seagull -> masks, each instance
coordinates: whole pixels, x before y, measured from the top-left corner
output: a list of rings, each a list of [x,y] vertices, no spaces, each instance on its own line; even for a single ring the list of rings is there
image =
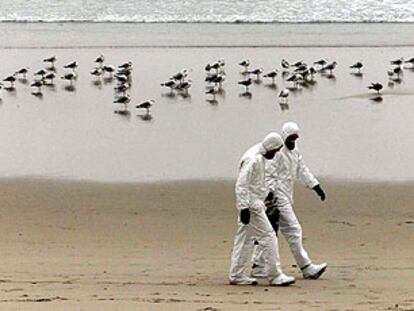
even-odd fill
[[[99,79],[100,79],[103,73],[103,71],[99,68],[95,68],[89,73],[92,75]]]
[[[394,65],[398,66],[402,65],[404,61],[403,57],[400,58],[395,60],[392,60],[390,61],[391,65]]]
[[[307,66],[303,61],[299,61],[295,63],[291,66],[297,67],[306,66],[307,68]]]
[[[275,84],[275,79],[277,75],[278,71],[276,70],[272,70],[272,71],[268,73],[263,76],[265,78],[271,78],[272,80],[272,84]]]
[[[300,72],[304,71],[308,69],[308,66],[304,63],[302,63],[298,65],[294,71],[296,72]]]
[[[408,63],[412,65],[413,67],[414,65],[414,58],[411,58],[407,60],[403,63]]]
[[[213,83],[215,83],[216,87],[218,83],[219,86],[219,90],[222,86],[222,84],[225,80],[226,76],[225,74],[217,74],[219,75],[215,75],[211,81]]]
[[[52,68],[54,68],[54,65],[57,59],[55,56],[54,56],[47,58],[43,59],[43,63],[44,62],[50,63]]]
[[[216,86],[210,88],[204,93],[208,95],[213,95],[214,100],[215,98],[217,93],[218,94],[219,92],[219,88]]]
[[[128,69],[122,68],[117,71],[117,75],[124,75],[129,78],[130,78],[130,77],[132,73],[132,69]]]
[[[249,74],[253,74],[256,75],[256,79],[259,80],[260,80],[260,76],[263,72],[264,71],[263,68],[258,68],[251,71],[248,71]]]
[[[155,101],[153,100],[147,100],[140,104],[136,105],[136,108],[139,109],[146,109],[147,111],[147,115],[149,112],[150,108],[154,105]]]
[[[103,72],[109,73],[110,77],[112,77],[112,76],[115,71],[115,67],[111,65],[104,65],[103,68]]]
[[[353,69],[357,69],[359,74],[360,72],[360,71],[363,66],[362,62],[358,61],[360,62],[357,62],[349,67],[349,68]]]
[[[238,63],[240,66],[244,67],[244,72],[247,72],[248,70],[249,64],[250,66],[250,62],[247,58],[246,60],[244,60]]]
[[[290,93],[288,89],[284,88],[286,89],[281,90],[281,92],[279,94],[280,101],[284,101],[283,102],[287,103],[287,100]]]
[[[401,66],[398,66],[393,69],[393,73],[397,75],[399,79],[400,76],[403,72]]]
[[[121,75],[115,74],[115,78],[121,83],[126,83],[128,82],[128,78],[124,75]]]
[[[76,68],[78,67],[78,63],[75,61],[72,62],[64,66],[65,67],[63,68],[70,69],[76,74]]]
[[[53,81],[56,77],[55,73],[51,72],[47,73],[43,78],[43,80],[48,80],[51,82],[49,83],[53,85]]]
[[[322,69],[323,71],[328,70],[330,71],[330,74],[332,74],[332,72],[335,68],[337,64],[336,60],[335,62],[334,60],[333,62],[326,65],[322,67]]]
[[[118,68],[123,69],[131,69],[132,71],[132,62],[130,61],[127,62],[122,64],[118,66]]]
[[[179,83],[176,88],[181,91],[183,91],[187,94],[188,94],[188,90],[191,86],[192,85],[192,81],[190,80],[186,81],[184,81]]]
[[[184,69],[182,70],[171,77],[171,81],[172,80],[182,81],[183,80],[188,76],[189,72],[187,69]]]
[[[246,87],[246,92],[248,92],[249,87],[252,83],[252,79],[250,78],[249,78],[246,80],[238,81],[238,84],[242,85]]]
[[[380,91],[383,87],[384,86],[380,83],[371,83],[371,85],[367,87],[369,88],[367,89],[371,89],[376,91],[378,95]]]
[[[325,59],[321,59],[313,63],[315,65],[319,65],[321,67],[325,66],[327,64],[327,60]]]
[[[298,74],[293,74],[287,78],[286,81],[289,82],[293,82],[293,86],[296,88],[298,86],[298,82],[302,80],[303,80],[303,79],[302,75]]]
[[[42,81],[38,80],[37,80],[33,82],[32,82],[30,86],[33,87],[37,87],[38,89],[38,93],[41,93],[41,87],[44,85]]]
[[[73,81],[74,80],[76,79],[76,75],[72,73],[68,73],[61,77],[61,79],[62,79],[70,81],[70,85],[72,85]]]
[[[104,61],[105,60],[104,55],[101,54],[100,56],[95,59],[95,63],[98,63],[100,69],[101,68],[102,68]]]
[[[40,70],[33,74],[36,76],[41,76],[43,80],[45,74],[47,73],[44,69],[40,69]]]
[[[127,105],[130,101],[130,97],[127,95],[123,95],[118,97],[112,102],[115,103]]]
[[[177,85],[176,81],[172,80],[168,80],[168,81],[161,83],[161,86],[165,87],[169,87],[172,93],[173,89],[174,89],[178,86]]]
[[[289,62],[284,59],[282,59],[281,64],[282,68],[287,69],[290,67]]]
[[[5,82],[9,82],[11,84],[11,88],[14,88],[14,84],[16,80],[16,77],[15,79],[14,75],[10,76],[9,76],[2,80]]]
[[[127,90],[128,90],[129,86],[129,84],[125,83],[126,84],[121,84],[114,87],[115,92],[119,93],[123,93],[121,94],[125,95]]]
[[[26,68],[23,68],[15,72],[15,75],[22,75],[25,80],[26,78],[26,76],[28,72],[28,68],[24,67]]]

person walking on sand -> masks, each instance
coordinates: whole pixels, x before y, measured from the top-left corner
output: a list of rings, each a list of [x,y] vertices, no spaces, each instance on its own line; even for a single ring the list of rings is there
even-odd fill
[[[296,147],[296,141],[299,137],[299,128],[297,124],[293,122],[286,122],[282,128],[282,137],[284,141],[284,145],[280,152],[276,155],[267,168],[266,183],[270,190],[270,197],[275,196],[274,205],[278,211],[279,219],[271,219],[273,226],[277,232],[277,227],[279,227],[280,231],[285,237],[289,245],[298,266],[300,268],[305,279],[317,279],[323,274],[327,267],[327,263],[317,264],[313,264],[302,243],[302,229],[293,209],[294,199],[293,201],[294,180],[298,179],[307,187],[314,190],[323,202],[326,196],[320,185],[319,181],[315,178],[303,161],[302,156]],[[252,276],[257,277],[266,277],[266,261],[263,256],[263,246],[259,243],[256,249],[252,271]],[[278,221],[278,225],[274,223]]]
[[[279,134],[274,133],[270,133],[255,148],[251,148],[242,158],[239,168],[239,175],[236,184],[235,189],[237,201],[237,208],[239,212],[238,227],[234,243],[231,260],[231,265],[229,275],[229,280],[231,285],[257,285],[257,280],[246,275],[245,271],[253,253],[255,240],[263,247],[262,258],[266,264],[264,273],[269,280],[269,284],[273,286],[287,286],[295,282],[295,278],[285,275],[282,271],[279,258],[277,237],[265,213],[266,208],[264,204],[268,189],[265,185],[265,161],[273,158],[276,153],[282,148],[283,142]]]

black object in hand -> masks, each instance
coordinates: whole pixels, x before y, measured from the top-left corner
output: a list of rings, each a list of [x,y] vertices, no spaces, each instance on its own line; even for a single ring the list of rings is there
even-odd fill
[[[317,185],[314,187],[313,188],[313,189],[317,194],[320,198],[322,202],[323,201],[324,201],[326,197],[325,193],[324,192],[320,186],[319,184]]]
[[[240,210],[240,220],[243,224],[247,225],[249,223],[250,219],[250,212],[248,208],[247,208]]]

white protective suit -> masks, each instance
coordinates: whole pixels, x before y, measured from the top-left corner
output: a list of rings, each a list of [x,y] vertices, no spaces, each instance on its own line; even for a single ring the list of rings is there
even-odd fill
[[[293,202],[294,180],[299,179],[306,187],[311,188],[319,184],[318,180],[315,178],[305,164],[300,153],[297,149],[289,150],[285,145],[268,164],[271,164],[267,167],[266,182],[270,191],[274,193],[275,198],[277,198],[276,205],[280,212],[279,225],[279,230],[285,237],[295,258],[297,265],[302,268],[307,266],[312,263],[302,244],[302,229],[293,209]],[[282,131],[282,137],[285,142],[287,137],[294,134],[298,134],[299,129],[295,122],[289,122],[284,124]],[[261,267],[265,266],[265,261],[263,258],[261,245],[257,246],[254,261],[255,265]]]
[[[268,134],[263,142],[249,149],[243,156],[240,162],[239,169],[239,175],[235,187],[237,202],[237,208],[239,212],[247,207],[250,211],[250,222],[246,225],[238,221],[238,227],[233,248],[229,276],[230,281],[236,281],[242,279],[245,275],[245,270],[251,259],[254,247],[254,242],[257,241],[262,247],[262,256],[263,260],[266,264],[266,273],[270,282],[277,277],[282,274],[279,257],[278,246],[276,235],[265,213],[266,208],[264,204],[264,200],[268,193],[268,189],[265,183],[265,160],[264,155],[267,150],[279,148],[283,143],[282,139],[276,134],[278,138],[270,144],[265,140],[272,134]]]

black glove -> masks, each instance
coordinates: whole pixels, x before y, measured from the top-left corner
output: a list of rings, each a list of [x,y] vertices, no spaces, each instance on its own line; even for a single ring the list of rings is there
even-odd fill
[[[244,224],[246,225],[249,224],[250,218],[250,212],[248,208],[247,208],[240,210],[240,221]]]
[[[323,201],[324,201],[326,197],[325,193],[324,192],[320,186],[319,184],[317,185],[314,187],[313,188],[313,189],[317,194],[320,198],[322,202]]]
[[[269,192],[267,196],[264,201],[266,202],[269,201],[273,201],[274,195],[274,193],[273,192]]]
[[[274,206],[273,206],[269,208],[268,208],[266,212],[267,218],[268,216],[269,221],[273,228],[277,236],[278,234],[278,233],[280,213],[279,209]]]

